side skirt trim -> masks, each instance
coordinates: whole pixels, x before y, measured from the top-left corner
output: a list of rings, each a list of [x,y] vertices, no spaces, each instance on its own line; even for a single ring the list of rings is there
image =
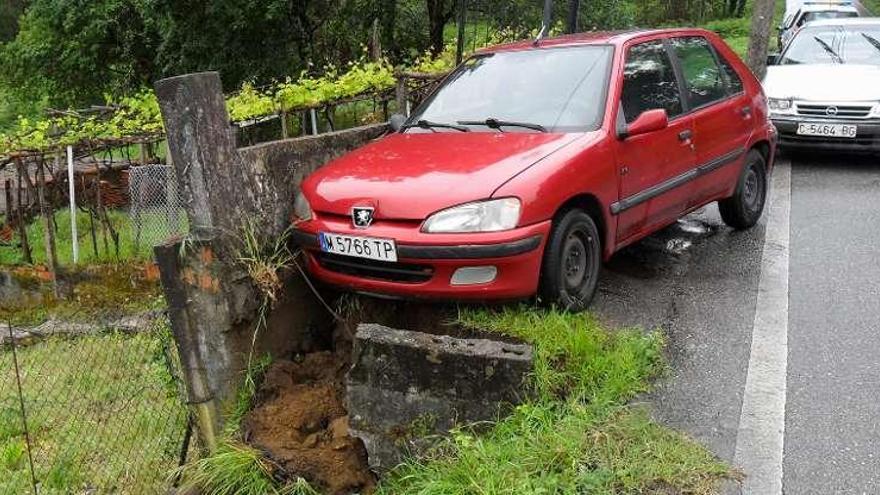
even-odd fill
[[[626,198],[611,204],[610,209],[612,215],[617,215],[629,209],[654,198],[711,172],[727,164],[737,160],[746,152],[745,148],[739,148],[728,153],[672,178],[643,190]]]

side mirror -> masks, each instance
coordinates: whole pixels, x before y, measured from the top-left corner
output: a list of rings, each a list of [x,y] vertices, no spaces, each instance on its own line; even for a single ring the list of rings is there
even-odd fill
[[[632,137],[662,130],[668,127],[669,122],[666,110],[662,109],[655,109],[645,111],[630,124],[626,126],[622,138]]]
[[[777,65],[781,54],[775,53],[767,55],[767,66]]]
[[[407,117],[401,114],[392,114],[389,119],[389,126],[394,132],[398,132],[402,127],[405,124]]]

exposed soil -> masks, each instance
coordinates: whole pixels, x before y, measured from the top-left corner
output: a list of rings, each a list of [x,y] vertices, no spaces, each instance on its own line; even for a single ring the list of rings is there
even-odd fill
[[[280,467],[281,472],[290,477],[301,477],[328,494],[371,493],[375,486],[375,478],[368,468],[366,451],[360,441],[349,436],[344,396],[344,376],[350,364],[348,354],[339,355],[327,351],[308,354],[294,361],[276,361],[267,372],[257,397],[257,405],[246,417],[243,425],[245,437],[250,444],[261,450]]]

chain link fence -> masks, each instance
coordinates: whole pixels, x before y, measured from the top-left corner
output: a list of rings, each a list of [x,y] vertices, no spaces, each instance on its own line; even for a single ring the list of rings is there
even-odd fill
[[[144,246],[151,247],[164,241],[171,237],[185,233],[187,228],[186,218],[180,199],[174,166],[154,164],[131,168],[129,172],[130,205],[129,214],[131,225],[130,233],[136,251]]]
[[[89,316],[67,318],[63,321],[50,320],[36,327],[18,328],[3,323],[0,341],[0,493],[5,494],[142,494],[165,493],[173,482],[173,472],[186,456],[190,444],[191,428],[177,372],[177,355],[166,317],[156,312],[131,317]]]

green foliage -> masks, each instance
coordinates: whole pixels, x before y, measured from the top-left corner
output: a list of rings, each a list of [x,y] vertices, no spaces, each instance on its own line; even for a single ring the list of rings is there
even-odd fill
[[[384,480],[379,493],[447,494],[452,493],[593,493],[597,494],[644,493],[665,489],[675,493],[714,494],[717,483],[732,473],[698,444],[651,421],[645,410],[625,405],[635,395],[648,389],[648,380],[663,369],[661,355],[663,339],[656,333],[643,334],[635,330],[605,331],[589,316],[521,308],[495,312],[466,310],[460,317],[464,324],[525,339],[536,347],[535,396],[482,434],[467,427],[455,431],[423,460],[405,463]]]
[[[136,226],[127,211],[111,209],[106,212],[111,224],[119,235],[119,251],[118,256],[110,235],[106,235],[107,245],[106,249],[99,220],[94,219],[98,248],[97,254],[91,242],[90,221],[88,213],[78,210],[76,216],[80,263],[85,264],[130,261],[146,261],[151,259],[152,254],[151,239],[142,239],[140,243],[136,243]],[[54,220],[58,228],[55,232],[56,251],[59,263],[64,266],[73,266],[70,213],[68,207],[55,212]],[[34,261],[38,264],[46,264],[46,257],[44,220],[40,217],[29,224],[26,229]],[[12,245],[0,245],[0,265],[18,265],[23,263],[22,254],[18,246],[18,236],[16,231]],[[149,233],[151,224],[161,225],[168,220],[160,213],[147,212],[142,214],[142,230]]]
[[[318,495],[302,478],[280,487],[273,477],[275,470],[271,463],[257,450],[239,442],[225,441],[209,456],[196,461],[182,470],[182,490],[196,489],[204,495]]]

